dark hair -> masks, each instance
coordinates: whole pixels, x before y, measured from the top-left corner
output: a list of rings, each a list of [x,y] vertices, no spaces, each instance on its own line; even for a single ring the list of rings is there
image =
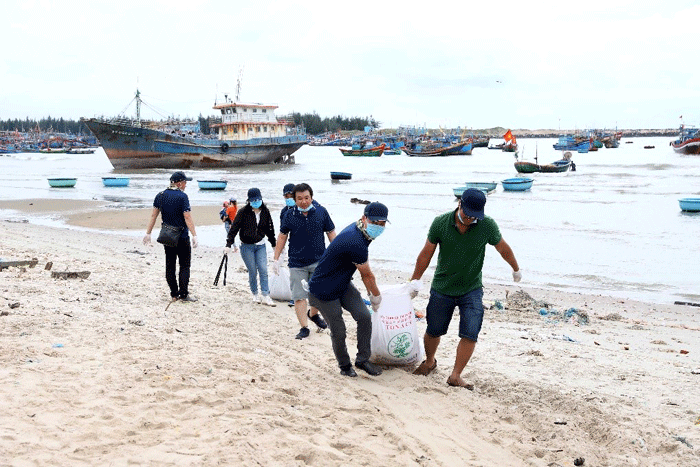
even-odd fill
[[[294,186],[293,194],[294,198],[296,198],[296,194],[299,192],[309,191],[311,197],[313,198],[313,189],[306,183],[301,183]]]

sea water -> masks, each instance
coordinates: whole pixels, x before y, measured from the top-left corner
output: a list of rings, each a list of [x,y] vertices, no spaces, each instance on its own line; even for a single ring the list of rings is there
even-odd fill
[[[495,193],[488,195],[485,212],[497,221],[504,239],[511,245],[523,273],[523,285],[665,303],[677,300],[700,302],[700,215],[680,211],[678,198],[700,196],[700,157],[677,155],[668,144],[672,138],[623,138],[619,148],[604,148],[584,154],[572,153],[577,171],[562,173],[539,173],[526,176],[536,179],[530,192],[504,192],[500,182]],[[397,280],[409,280],[418,254],[425,244],[427,232],[434,217],[455,208],[457,201],[451,190],[468,182],[497,182],[516,175],[514,154],[477,147],[471,156],[415,157],[388,154],[378,158],[344,157],[336,147],[303,147],[295,154],[296,164],[252,166],[227,169],[185,170],[194,179],[186,188],[192,205],[219,205],[233,195],[243,205],[248,187],[259,187],[278,227],[283,184],[306,182],[314,189],[314,198],[329,210],[338,231],[361,217],[364,205],[351,203],[352,198],[385,203],[389,208],[389,222],[385,233],[370,245],[370,263],[394,272]],[[93,155],[47,154],[16,154],[0,157],[0,199],[55,198],[107,201],[109,209],[150,208],[155,194],[167,186],[171,170],[114,170],[101,148]],[[557,139],[519,139],[522,158],[547,163],[560,159],[562,153],[551,148]],[[511,269],[494,249],[488,246],[483,276],[485,283],[512,284]],[[201,245],[224,246],[226,236],[221,224],[197,228]],[[225,180],[229,183],[225,191],[198,190],[197,180]],[[76,188],[50,188],[46,178],[77,177]],[[129,187],[103,187],[103,176],[130,176]],[[330,171],[350,172],[353,178],[348,181],[331,181]],[[31,221],[62,226],[55,217],[36,217]],[[143,232],[118,232],[141,237]],[[435,257],[428,272],[434,272]]]

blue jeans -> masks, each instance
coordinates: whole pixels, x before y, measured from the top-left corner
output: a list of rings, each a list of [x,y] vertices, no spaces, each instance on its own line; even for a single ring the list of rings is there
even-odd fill
[[[430,294],[429,302],[426,309],[426,316],[427,326],[426,333],[433,337],[438,337],[446,334],[455,308],[458,307],[460,314],[459,337],[468,339],[476,342],[482,325],[484,313],[483,302],[483,288],[480,288],[461,296],[448,296],[431,289]]]
[[[270,294],[268,282],[267,260],[266,245],[248,244],[241,244],[240,249],[240,253],[244,263],[247,267],[249,278],[249,286],[252,293],[257,295],[258,289],[257,276],[260,275],[260,285],[263,297]]]

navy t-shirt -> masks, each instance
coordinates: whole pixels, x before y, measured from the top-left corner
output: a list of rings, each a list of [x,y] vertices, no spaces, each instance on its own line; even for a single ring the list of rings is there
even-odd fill
[[[368,247],[371,241],[367,239],[354,223],[348,226],[329,244],[321,258],[309,282],[310,293],[324,301],[338,300],[345,292],[356,270],[356,266],[368,262]]]
[[[188,229],[184,217],[184,212],[191,211],[188,197],[185,193],[178,189],[167,189],[162,192],[158,193],[155,198],[153,203],[153,207],[157,208],[161,211],[162,222],[177,227],[184,227],[180,238],[188,238]]]
[[[282,223],[280,227],[280,233],[289,235],[289,268],[295,268],[305,267],[319,261],[325,250],[324,233],[333,231],[335,227],[326,209],[321,205],[316,203],[306,216],[296,207],[290,208],[282,219]]]

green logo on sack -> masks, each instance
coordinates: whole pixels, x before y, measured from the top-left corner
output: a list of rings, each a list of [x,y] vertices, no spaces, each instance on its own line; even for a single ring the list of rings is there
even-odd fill
[[[413,346],[413,340],[412,336],[410,332],[406,332],[399,334],[395,335],[389,342],[387,346],[387,350],[390,355],[397,358],[403,358],[407,356],[410,350]]]

